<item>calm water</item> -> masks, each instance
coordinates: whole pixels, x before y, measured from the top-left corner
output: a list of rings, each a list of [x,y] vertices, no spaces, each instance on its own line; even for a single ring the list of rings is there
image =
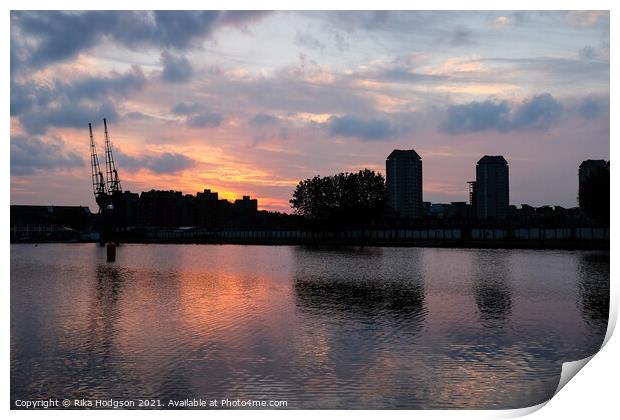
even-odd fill
[[[235,399],[288,400],[288,408],[516,408],[534,405],[551,397],[557,385],[562,362],[588,357],[599,349],[606,331],[609,293],[609,253],[524,250],[474,250],[418,248],[346,248],[318,249],[286,246],[126,245],[118,249],[117,262],[105,264],[105,250],[93,244],[11,245],[11,399],[46,398],[84,398]]]

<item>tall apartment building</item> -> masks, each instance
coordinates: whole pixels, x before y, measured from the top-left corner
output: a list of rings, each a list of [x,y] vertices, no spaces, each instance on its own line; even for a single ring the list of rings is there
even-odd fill
[[[589,159],[582,162],[579,167],[579,189],[581,189],[585,181],[589,176],[594,175],[598,173],[603,170],[609,170],[609,162],[604,160],[593,160]]]
[[[586,180],[591,176],[596,175],[603,171],[609,171],[610,166],[609,161],[601,160],[595,160],[589,159],[584,161],[580,164],[578,173],[579,179],[578,192],[579,206],[583,209],[583,205],[579,197]]]
[[[509,202],[509,173],[508,164],[503,156],[490,156],[486,155],[478,161],[476,168],[475,196],[476,211],[477,217],[481,219],[504,219],[508,216]]]
[[[422,192],[422,161],[420,156],[413,150],[400,150],[396,149],[386,158],[386,176],[389,199],[389,203],[392,208],[398,212],[401,217],[416,218],[422,217],[424,214]]]

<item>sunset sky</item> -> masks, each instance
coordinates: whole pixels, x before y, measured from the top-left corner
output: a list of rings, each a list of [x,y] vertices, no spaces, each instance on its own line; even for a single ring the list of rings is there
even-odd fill
[[[467,200],[467,181],[475,178],[475,162],[483,155],[504,154],[510,166],[510,202],[516,204],[576,206],[578,164],[585,159],[610,159],[609,13],[603,12],[155,12],[11,12],[11,204],[87,205],[96,210],[90,179],[88,123],[93,122],[100,155],[103,160],[103,117],[107,118],[123,189],[135,192],[154,189],[173,189],[193,194],[208,187],[229,200],[248,194],[259,199],[259,209],[290,211],[289,199],[298,181],[309,177],[368,168],[385,173],[385,157],[395,148],[413,148],[423,157],[423,200],[436,203]]]

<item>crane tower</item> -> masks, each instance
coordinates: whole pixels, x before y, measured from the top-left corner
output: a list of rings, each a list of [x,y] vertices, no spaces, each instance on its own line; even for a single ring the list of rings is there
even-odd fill
[[[108,193],[103,175],[100,169],[98,156],[92,130],[92,126],[89,122],[90,147],[91,155],[91,165],[93,193],[94,193],[96,202],[99,208],[99,215],[106,209],[108,201]]]
[[[103,243],[115,240],[115,233],[119,226],[119,208],[122,207],[122,189],[120,179],[116,168],[106,120],[104,117],[104,135],[105,143],[104,147],[105,159],[105,170],[106,174],[105,178],[100,168],[98,156],[92,130],[92,124],[89,122],[90,149],[91,157],[91,176],[93,191],[95,196],[95,200],[99,208],[98,212],[99,216],[98,222],[100,234],[100,242]]]

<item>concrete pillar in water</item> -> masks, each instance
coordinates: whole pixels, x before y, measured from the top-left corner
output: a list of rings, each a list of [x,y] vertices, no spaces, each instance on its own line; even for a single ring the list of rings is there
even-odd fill
[[[112,243],[108,243],[106,247],[107,255],[107,262],[113,262],[115,261],[116,253],[116,244]]]

